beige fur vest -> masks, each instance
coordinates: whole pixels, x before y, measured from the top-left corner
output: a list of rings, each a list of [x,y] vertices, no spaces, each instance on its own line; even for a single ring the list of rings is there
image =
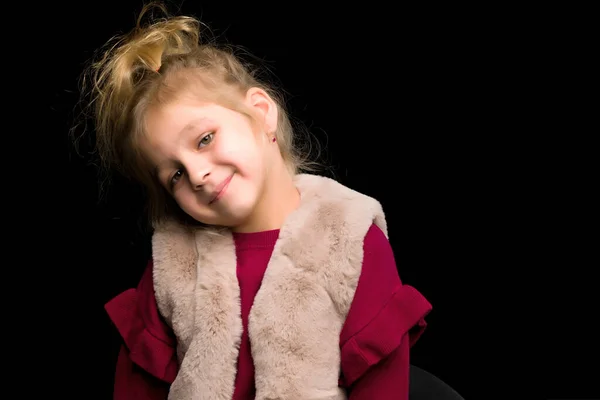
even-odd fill
[[[311,175],[297,175],[296,185],[301,195],[300,206],[289,216],[281,229],[259,291],[256,296],[249,317],[249,335],[255,368],[256,400],[290,400],[303,399],[338,400],[347,398],[339,387],[340,363],[339,337],[357,286],[363,259],[363,240],[370,226],[375,222],[387,236],[386,220],[379,202],[327,178]],[[169,394],[169,400],[230,400],[233,395],[238,353],[242,330],[239,287],[236,274],[236,258],[234,241],[229,230],[217,234],[201,230],[191,231],[175,224],[168,224],[155,230],[153,238],[154,284],[159,310],[176,335],[178,345],[177,352],[180,368]]]

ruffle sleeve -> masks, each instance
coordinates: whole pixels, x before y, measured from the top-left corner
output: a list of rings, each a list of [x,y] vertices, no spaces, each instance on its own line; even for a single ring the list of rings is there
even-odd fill
[[[407,334],[410,347],[414,345],[423,332],[427,325],[425,318],[432,309],[432,305],[417,289],[401,282],[391,246],[386,236],[377,226],[373,225],[365,237],[363,265],[356,292],[340,337],[341,367],[342,376],[339,384],[349,388],[355,381],[366,373],[369,368],[378,363],[396,350]]]
[[[105,309],[127,347],[131,361],[153,376],[167,383],[172,383],[176,376],[178,368],[176,356],[175,342],[172,332],[168,326],[162,319],[158,311],[154,294],[152,276],[152,263],[150,262],[143,275],[137,288],[127,290],[113,298],[105,305]]]
[[[399,346],[405,335],[409,335],[409,343],[411,347],[419,338],[427,325],[425,318],[431,309],[430,303],[414,288],[408,285],[403,285],[395,292],[387,303],[368,324],[345,342],[341,348],[341,365],[345,385],[349,386],[366,372],[369,368],[388,356]]]

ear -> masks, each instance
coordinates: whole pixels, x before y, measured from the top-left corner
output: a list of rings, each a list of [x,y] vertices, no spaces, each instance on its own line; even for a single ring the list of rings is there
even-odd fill
[[[265,132],[266,133],[271,134],[275,132],[277,128],[278,114],[278,109],[276,104],[270,96],[262,89],[254,87],[247,90],[246,101],[248,105],[257,115],[259,122],[262,122]]]

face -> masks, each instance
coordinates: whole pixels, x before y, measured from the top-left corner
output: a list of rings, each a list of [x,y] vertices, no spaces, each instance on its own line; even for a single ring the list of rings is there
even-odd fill
[[[205,224],[233,227],[241,225],[250,218],[263,194],[268,176],[273,145],[266,132],[274,131],[273,108],[264,92],[256,91],[241,99],[257,116],[257,125],[253,124],[248,116],[213,103],[204,103],[190,99],[183,99],[148,112],[146,122],[147,139],[142,146],[156,167],[157,176],[162,185],[170,192],[180,207],[193,218]]]

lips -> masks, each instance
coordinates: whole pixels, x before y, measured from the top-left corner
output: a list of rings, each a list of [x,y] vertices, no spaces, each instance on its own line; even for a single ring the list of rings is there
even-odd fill
[[[227,188],[233,176],[234,175],[231,175],[219,184],[215,189],[211,197],[212,198],[209,204],[211,204],[218,200],[223,195]]]

